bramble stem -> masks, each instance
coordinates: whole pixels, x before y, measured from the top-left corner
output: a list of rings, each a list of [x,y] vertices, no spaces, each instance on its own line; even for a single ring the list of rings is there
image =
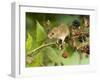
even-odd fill
[[[39,50],[44,47],[50,46],[51,45],[55,45],[55,43],[51,43],[47,44],[44,44],[33,50],[27,53],[30,55],[35,52]],[[35,54],[34,53],[34,55],[35,55]]]

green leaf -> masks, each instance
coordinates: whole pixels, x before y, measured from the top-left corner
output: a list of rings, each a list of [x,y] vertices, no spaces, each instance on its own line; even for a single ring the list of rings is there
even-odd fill
[[[54,51],[56,50],[51,47],[47,47],[45,48],[41,51],[45,54],[43,55],[47,55],[48,59],[50,59],[54,64],[55,62],[59,64],[61,61],[60,54],[57,53],[57,51]],[[45,59],[44,58],[44,60],[45,60]]]
[[[29,50],[30,52],[30,50],[32,46],[32,36],[28,33],[27,32],[28,36],[28,37],[26,41],[26,54]]]
[[[36,21],[36,28],[37,26],[36,31],[36,41],[39,42],[40,42],[46,39],[47,36],[45,31],[43,27],[42,27],[38,21]]]

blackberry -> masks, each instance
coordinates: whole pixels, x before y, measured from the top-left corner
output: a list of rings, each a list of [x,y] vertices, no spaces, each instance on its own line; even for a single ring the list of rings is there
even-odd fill
[[[75,28],[79,28],[80,24],[81,23],[77,20],[75,20],[72,22],[72,26]]]
[[[86,37],[84,36],[79,36],[78,39],[80,42],[86,41]]]

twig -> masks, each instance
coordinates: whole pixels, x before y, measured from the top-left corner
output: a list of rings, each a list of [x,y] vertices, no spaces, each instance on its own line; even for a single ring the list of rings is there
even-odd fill
[[[27,53],[30,55],[44,47],[50,46],[51,45],[55,45],[57,43],[51,43],[47,44],[44,44],[33,50]],[[35,54],[34,53],[34,55],[35,55]]]

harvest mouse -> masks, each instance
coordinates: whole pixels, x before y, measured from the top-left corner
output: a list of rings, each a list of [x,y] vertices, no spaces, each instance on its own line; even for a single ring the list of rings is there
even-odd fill
[[[69,36],[70,32],[68,26],[64,24],[60,24],[59,26],[52,29],[48,34],[48,38],[53,39],[62,40],[62,44],[63,43],[66,37]]]

